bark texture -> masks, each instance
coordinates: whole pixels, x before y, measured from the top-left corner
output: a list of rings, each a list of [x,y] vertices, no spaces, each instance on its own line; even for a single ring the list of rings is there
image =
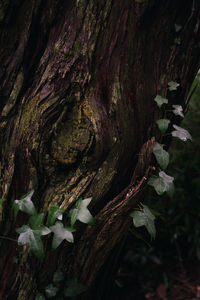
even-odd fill
[[[138,202],[146,184],[146,179],[149,175],[155,132],[155,120],[165,112],[159,112],[153,99],[158,94],[168,97],[170,103],[186,105],[188,91],[200,64],[200,1],[167,0],[148,0],[144,1],[124,0],[70,0],[66,1],[18,0],[14,1],[2,0],[0,4],[0,114],[0,138],[1,150],[0,154],[1,196],[7,199],[1,210],[1,235],[17,239],[15,229],[27,221],[25,214],[20,214],[14,223],[12,211],[12,202],[33,187],[35,191],[33,200],[39,211],[47,213],[50,207],[58,205],[69,211],[79,197],[93,196],[90,208],[96,219],[96,226],[78,226],[73,247],[65,242],[53,253],[49,251],[49,239],[46,240],[47,254],[43,263],[29,253],[27,246],[22,253],[15,241],[0,239],[0,258],[0,299],[34,299],[36,289],[42,290],[51,282],[53,273],[60,267],[68,278],[75,277],[90,287],[94,284],[96,277],[112,250],[126,234],[131,222],[128,216],[130,212]],[[172,80],[181,84],[176,92],[167,92],[167,83]],[[19,264],[13,264],[13,256],[18,256]],[[175,24],[182,26],[176,31]],[[92,297],[88,292],[87,299]]]

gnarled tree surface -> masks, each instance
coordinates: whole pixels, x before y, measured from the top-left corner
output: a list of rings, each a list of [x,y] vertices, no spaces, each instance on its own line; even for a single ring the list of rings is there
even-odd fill
[[[105,264],[110,253],[126,234],[131,222],[129,214],[140,200],[150,169],[156,119],[162,116],[153,100],[157,94],[167,97],[171,104],[186,104],[186,99],[190,86],[199,67],[200,57],[199,31],[200,0],[143,0],[90,0],[61,0],[57,1],[27,0],[0,0],[0,105],[1,117],[0,122],[1,166],[1,196],[7,199],[1,211],[1,235],[17,240],[16,228],[27,222],[27,216],[21,212],[14,222],[12,207],[13,201],[31,189],[35,190],[33,201],[39,211],[47,213],[50,207],[57,205],[68,211],[79,197],[94,197],[89,208],[96,220],[96,226],[77,225],[74,245],[65,242],[54,252],[50,252],[50,238],[46,238],[46,260],[41,261],[31,254],[28,247],[18,247],[16,242],[1,238],[0,257],[0,299],[34,299],[36,290],[42,290],[51,282],[53,273],[59,268],[64,272],[67,278],[75,277],[89,287],[93,286],[100,270]],[[181,84],[175,92],[167,92],[167,83],[172,80]],[[98,292],[94,298],[90,289],[85,299],[98,299]],[[18,264],[13,263],[13,256],[18,256]]]

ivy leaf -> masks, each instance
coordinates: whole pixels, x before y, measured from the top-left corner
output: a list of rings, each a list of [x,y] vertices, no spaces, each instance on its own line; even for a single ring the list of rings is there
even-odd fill
[[[177,89],[178,86],[180,86],[180,84],[176,82],[172,81],[171,80],[168,84],[169,88],[168,86],[169,91],[173,91]]]
[[[36,230],[40,231],[42,235],[45,235],[50,233],[51,232],[49,228],[43,225],[43,223],[44,213],[40,213],[42,214],[36,214],[30,217],[29,222],[30,227],[34,230]]]
[[[156,121],[156,123],[158,126],[158,127],[162,133],[165,133],[168,128],[170,121],[171,120],[165,119],[160,119]]]
[[[68,215],[70,218],[70,223],[71,227],[74,227],[75,222],[76,223],[78,215],[78,209],[74,208],[76,209],[71,209]]]
[[[13,205],[14,218],[16,219],[17,216],[19,211],[19,207],[18,203],[14,202]]]
[[[173,132],[172,130],[172,134],[171,132],[172,136],[176,137],[183,141],[187,141],[188,139],[192,140],[192,137],[189,132],[185,129],[183,129],[183,128],[176,125],[173,125],[173,126],[175,130]]]
[[[34,190],[31,190],[30,192],[23,196],[22,196],[20,200],[15,200],[13,204],[14,213],[14,217],[16,218],[19,210],[20,210],[30,215],[32,215],[36,214],[36,210],[34,205],[32,201],[31,200],[32,196],[34,192]]]
[[[178,24],[174,24],[175,26],[175,31],[178,32],[182,29],[182,26]]]
[[[0,198],[0,206],[7,200],[4,198]]]
[[[94,219],[90,212],[89,212],[88,208],[87,208],[92,199],[93,198],[89,198],[82,200],[82,198],[80,198],[76,203],[76,208],[70,210],[69,215],[71,219],[71,227],[73,227],[77,219],[83,223],[90,224],[90,225],[94,225]]]
[[[46,300],[45,296],[39,292],[37,292],[35,299],[36,300]]]
[[[48,298],[50,298],[55,297],[58,291],[58,288],[54,286],[52,285],[54,284],[49,284],[45,289],[45,293]]]
[[[167,192],[171,190],[173,183],[174,177],[172,177],[168,175],[163,171],[160,171],[159,173],[159,177],[151,177],[148,182],[149,185],[154,187],[154,188],[158,195],[162,195],[165,192]]]
[[[50,211],[48,216],[48,220],[47,222],[48,226],[50,226],[54,225],[55,221],[61,217],[62,217],[62,214],[66,211],[62,208],[57,207],[59,206],[53,206],[55,207],[50,207]],[[62,218],[61,219],[62,221]]]
[[[173,197],[175,190],[175,189],[173,182],[170,186],[170,187],[167,191],[168,196],[171,198]]]
[[[64,279],[64,275],[63,272],[58,270],[58,271],[55,272],[53,276],[53,281],[54,283],[58,283],[62,281]]]
[[[78,281],[75,277],[74,279],[67,280],[66,285],[64,291],[64,295],[67,297],[75,297],[81,294],[87,290],[87,286],[86,286],[79,282]]]
[[[153,152],[155,156],[157,161],[162,169],[166,169],[167,165],[168,167],[169,161],[169,153],[163,149],[163,145],[159,144],[160,143],[155,142],[153,150]]]
[[[22,227],[16,230],[20,235],[18,239],[18,245],[23,245],[28,244],[35,255],[40,258],[44,258],[44,251],[43,244],[41,238],[41,234],[38,232],[33,230],[27,225],[23,225]]]
[[[160,108],[163,104],[167,104],[168,103],[168,99],[161,97],[163,96],[157,95],[154,99],[154,100],[157,104],[159,107]]]
[[[20,228],[16,230],[20,235],[18,239],[18,245],[22,245],[29,244],[30,247],[34,254],[39,258],[43,259],[44,257],[44,250],[43,243],[41,237],[42,235],[46,235],[50,233],[51,232],[47,227],[42,224],[44,214],[36,214],[32,216],[31,215],[28,225],[24,225]]]
[[[56,218],[61,221],[63,220],[63,214],[61,214]]]
[[[133,218],[133,223],[135,227],[145,226],[147,230],[153,239],[154,237],[155,239],[156,231],[155,225],[154,223],[155,217],[151,212],[148,207],[149,206],[144,205],[143,206],[142,210],[136,210],[129,215]]]
[[[51,226],[50,229],[54,234],[52,244],[52,250],[54,250],[61,244],[63,240],[67,240],[68,242],[73,243],[74,241],[73,234],[71,233],[75,231],[75,229],[68,227],[64,228],[63,224],[60,222],[58,221],[54,224],[56,225]]]
[[[158,177],[150,177],[150,178],[147,183],[149,185],[153,187],[154,187],[155,190],[158,195],[162,195],[164,192],[164,184],[162,178]]]
[[[184,118],[183,109],[181,105],[173,105],[171,106],[175,109],[173,109],[173,113],[176,115],[178,115]]]
[[[174,43],[178,45],[179,45],[181,44],[181,40],[179,36],[178,38],[174,38]]]

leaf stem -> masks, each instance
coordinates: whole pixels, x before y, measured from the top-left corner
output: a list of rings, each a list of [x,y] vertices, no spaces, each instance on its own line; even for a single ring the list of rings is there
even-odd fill
[[[16,242],[18,241],[15,239],[13,239],[9,237],[4,236],[0,236],[0,239],[4,239]]]

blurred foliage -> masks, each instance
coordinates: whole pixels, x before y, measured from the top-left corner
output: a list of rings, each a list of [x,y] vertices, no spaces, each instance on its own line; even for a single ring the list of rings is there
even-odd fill
[[[169,236],[171,242],[176,240],[180,245],[181,252],[191,258],[195,257],[200,260],[200,73],[193,82],[191,97],[186,116],[181,125],[188,130],[193,137],[193,141],[191,142],[184,143],[177,139],[174,139],[170,151],[171,161],[170,159],[169,173],[173,175],[175,179],[175,193],[170,199],[166,197],[164,201],[160,198],[155,202],[149,199],[148,202],[151,202],[155,210],[157,210],[163,214],[162,232],[166,237]]]
[[[174,139],[169,150],[170,156],[170,164],[167,170],[175,179],[175,193],[170,197],[167,195],[160,197],[150,188],[149,193],[144,202],[155,211],[158,212],[155,224],[158,233],[155,241],[151,242],[143,229],[137,229],[139,235],[146,239],[147,243],[137,239],[134,231],[129,234],[122,256],[115,282],[115,288],[118,296],[121,291],[123,293],[135,285],[135,290],[144,293],[154,288],[161,282],[168,286],[168,276],[169,272],[173,272],[173,268],[178,265],[183,269],[188,262],[200,261],[200,74],[198,74],[192,86],[189,98],[189,103],[185,117],[181,124],[185,128],[189,131],[192,136],[193,140],[185,143],[178,139]]]

